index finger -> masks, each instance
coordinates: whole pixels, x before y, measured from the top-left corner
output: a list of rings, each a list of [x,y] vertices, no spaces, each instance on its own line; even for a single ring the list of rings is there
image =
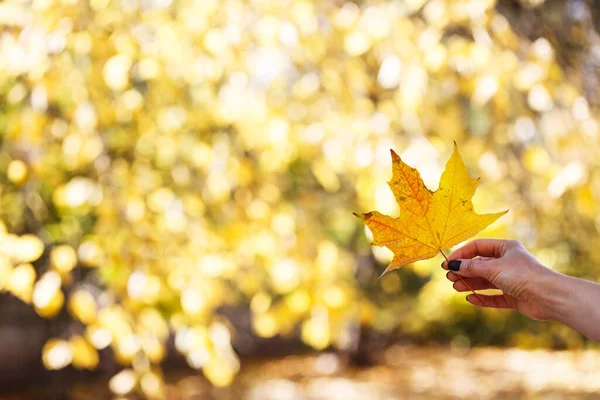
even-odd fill
[[[468,243],[464,246],[456,250],[449,255],[447,259],[470,259],[478,256],[489,257],[493,257],[497,258],[503,256],[505,247],[505,240],[491,239],[478,239]]]

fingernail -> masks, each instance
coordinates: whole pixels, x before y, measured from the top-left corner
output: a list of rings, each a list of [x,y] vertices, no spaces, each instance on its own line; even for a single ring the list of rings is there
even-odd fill
[[[459,260],[450,260],[448,264],[448,268],[453,271],[459,271],[461,263],[461,261]]]
[[[442,261],[441,266],[443,269],[444,265],[444,261]]]
[[[470,302],[469,297],[471,295],[467,295],[466,298],[467,301]]]
[[[446,273],[446,277],[449,281],[450,280],[449,276],[450,272],[448,272]]]

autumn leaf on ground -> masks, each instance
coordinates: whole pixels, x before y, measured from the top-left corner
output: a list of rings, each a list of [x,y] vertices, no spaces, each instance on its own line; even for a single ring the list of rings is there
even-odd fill
[[[418,171],[404,163],[395,152],[391,150],[393,173],[392,179],[388,183],[399,205],[400,214],[397,219],[374,211],[364,214],[354,214],[358,217],[362,218],[373,234],[374,239],[372,245],[388,247],[394,254],[394,258],[383,274],[413,262],[433,257],[444,249],[451,247],[475,235],[508,211],[480,215],[475,213],[471,200],[476,190],[479,179],[471,179],[455,144],[454,151],[441,177],[438,190],[431,192],[424,184]]]

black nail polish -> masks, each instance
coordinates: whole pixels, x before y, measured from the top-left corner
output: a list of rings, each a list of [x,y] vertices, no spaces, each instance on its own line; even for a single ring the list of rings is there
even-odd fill
[[[446,273],[446,277],[449,281],[450,279],[449,274],[451,273],[449,272]]]
[[[459,271],[461,263],[461,261],[459,260],[450,260],[448,264],[448,268],[453,271]]]
[[[442,269],[444,266],[444,260],[441,264]]]

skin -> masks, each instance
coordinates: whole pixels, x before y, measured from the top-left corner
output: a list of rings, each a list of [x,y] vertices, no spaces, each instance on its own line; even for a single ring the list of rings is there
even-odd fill
[[[483,307],[513,309],[534,320],[556,320],[574,329],[596,342],[600,342],[600,284],[560,274],[544,266],[525,249],[519,241],[507,240],[480,239],[471,242],[450,254],[448,260],[461,260],[459,272],[448,271],[447,277],[453,284],[454,289],[459,292],[470,292],[468,286],[475,290],[498,289],[503,293],[496,295],[468,295],[467,300],[473,305]],[[448,270],[448,264],[445,260],[441,267]],[[467,285],[461,281],[461,276]]]

